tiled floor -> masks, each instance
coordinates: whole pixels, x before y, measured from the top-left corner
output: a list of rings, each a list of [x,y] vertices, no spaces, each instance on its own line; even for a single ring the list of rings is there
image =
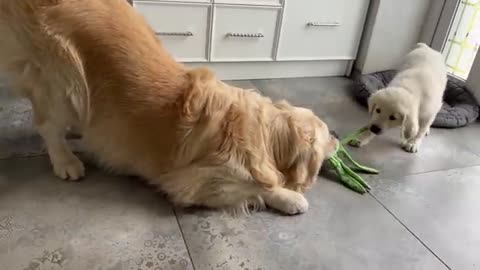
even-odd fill
[[[156,193],[136,179],[110,175],[91,167],[85,180],[77,183],[62,182],[53,176],[38,137],[30,127],[30,114],[27,103],[18,101],[4,92],[0,84],[0,269],[11,270],[23,269],[122,270],[212,269],[245,270],[266,269],[270,270],[323,269],[446,269],[475,270],[480,268],[480,124],[475,124],[467,128],[452,130],[433,130],[418,154],[404,153],[398,145],[398,131],[393,132],[362,149],[350,149],[357,159],[382,170],[382,175],[367,178],[373,189],[372,194],[360,195],[352,192],[336,182],[323,177],[307,194],[311,208],[306,214],[293,217],[281,216],[275,213],[263,212],[236,219],[214,211],[175,209],[160,194]],[[232,82],[244,88],[255,88],[264,94],[276,98],[286,98],[295,104],[310,107],[341,135],[345,135],[363,125],[367,119],[367,112],[349,97],[350,80],[342,78],[307,78]]]

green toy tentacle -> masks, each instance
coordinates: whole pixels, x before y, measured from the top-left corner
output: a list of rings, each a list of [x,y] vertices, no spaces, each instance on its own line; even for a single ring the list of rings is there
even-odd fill
[[[351,168],[355,171],[356,171],[373,174],[379,174],[379,171],[375,169],[361,165],[352,158],[351,156],[345,149],[342,145],[340,145],[338,150],[337,153],[342,155],[351,163],[355,166],[355,168]]]
[[[345,171],[342,165],[342,161],[340,160],[336,157],[331,157],[333,158],[329,159],[330,162],[333,166],[337,173],[340,177],[342,183],[351,189],[362,194],[367,192],[367,190],[358,182],[353,178],[348,175]]]
[[[378,170],[361,165],[353,159],[343,146],[343,144],[346,144],[353,139],[357,137],[360,133],[365,131],[367,127],[361,129],[343,139],[337,146],[336,153],[328,160],[339,176],[342,183],[349,188],[353,190],[362,194],[366,192],[371,189],[367,182],[359,175],[355,172],[367,173],[372,174],[377,174],[380,172]],[[340,158],[343,157],[349,162],[354,165],[352,169]]]
[[[368,190],[371,190],[371,188],[365,180],[357,174],[344,163],[341,163],[342,166],[344,171],[351,177],[354,179],[365,188]]]

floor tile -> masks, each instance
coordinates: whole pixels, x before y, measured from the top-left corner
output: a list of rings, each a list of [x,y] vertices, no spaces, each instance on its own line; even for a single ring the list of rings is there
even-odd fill
[[[400,146],[400,139],[399,130],[390,132],[377,138],[368,145],[359,149],[351,147],[348,148],[355,158],[365,164],[381,169],[382,173],[379,177],[394,176],[402,176],[412,174],[463,167],[480,164],[480,157],[462,143],[461,143],[459,130],[452,130],[432,129],[431,135],[425,138],[418,153],[406,153]]]
[[[475,270],[480,268],[480,178],[480,167],[466,168],[435,172],[398,178],[387,178],[373,184],[373,195],[380,201],[442,259],[451,269],[468,270]]]
[[[113,270],[164,269],[193,269],[172,209],[166,200],[137,180],[119,177],[109,176],[90,170],[87,178],[80,182],[66,182],[53,177],[46,159],[42,158],[16,159],[0,161],[0,261],[2,270],[12,270],[25,269],[32,270],[47,269],[51,270],[70,269],[105,269]]]
[[[330,129],[334,130],[340,134],[350,133],[364,125],[368,119],[368,114],[365,109],[358,104],[350,97],[349,93],[352,85],[351,81],[345,78],[336,77],[330,78],[305,78],[287,79],[255,80],[253,82],[263,94],[270,97],[275,100],[282,99],[286,99],[294,105],[300,106],[312,109],[324,122],[326,122]]]
[[[349,148],[355,158],[364,163],[382,170],[382,176],[406,175],[410,174],[461,167],[480,164],[480,157],[474,153],[473,149],[464,143],[461,138],[467,134],[471,137],[480,130],[480,124],[473,124],[472,126],[462,129],[432,129],[432,135],[425,139],[419,153],[413,154],[403,151],[400,147],[400,129],[395,129],[377,138],[368,145],[360,149]],[[368,123],[368,111],[355,102],[350,96],[351,81],[345,78],[300,78],[293,79],[257,80],[253,82],[262,93],[275,99],[285,98],[296,105],[310,108],[326,122],[331,129],[336,131],[342,137],[349,135]],[[480,143],[472,143],[477,146],[480,153]]]
[[[290,217],[268,212],[255,213],[251,216],[234,218],[217,212],[194,210],[182,210],[179,215],[180,224],[196,270],[225,269],[266,269],[285,270],[300,269],[304,270],[335,269],[445,269],[441,263],[369,195],[359,195],[350,191],[339,184],[328,180],[321,180],[308,193],[311,209],[304,215]]]
[[[33,129],[32,126],[32,117],[30,105],[27,100],[23,100],[13,96],[5,87],[0,86],[0,159],[16,157],[34,156],[45,153],[41,139]]]

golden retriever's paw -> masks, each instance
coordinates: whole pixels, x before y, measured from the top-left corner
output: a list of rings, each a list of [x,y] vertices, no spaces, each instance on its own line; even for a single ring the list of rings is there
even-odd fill
[[[291,190],[284,188],[276,188],[273,190],[269,191],[262,195],[265,202],[268,206],[272,208],[280,211],[286,214],[292,215],[299,214],[306,212],[309,208],[309,204],[305,197],[301,193]]]
[[[282,209],[278,209],[289,215],[294,215],[304,213],[308,210],[309,206],[309,204],[305,197],[301,194],[296,192],[289,194],[290,199],[283,201],[284,205],[283,205]]]
[[[83,164],[76,156],[72,156],[71,158],[60,161],[53,164],[53,167],[55,175],[60,178],[65,180],[76,181],[85,176],[85,169]]]
[[[419,144],[415,142],[405,142],[402,144],[402,148],[407,152],[412,153],[417,153],[419,148]]]
[[[365,143],[360,140],[356,139],[354,139],[350,141],[347,143],[351,146],[356,147],[361,147],[365,145]]]
[[[429,127],[425,133],[425,136],[429,136],[431,131],[431,130]]]

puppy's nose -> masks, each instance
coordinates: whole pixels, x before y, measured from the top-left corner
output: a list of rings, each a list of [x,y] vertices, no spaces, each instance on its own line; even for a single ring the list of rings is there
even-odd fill
[[[382,131],[383,130],[376,125],[371,125],[370,127],[370,131],[375,134],[377,135],[381,133]]]

